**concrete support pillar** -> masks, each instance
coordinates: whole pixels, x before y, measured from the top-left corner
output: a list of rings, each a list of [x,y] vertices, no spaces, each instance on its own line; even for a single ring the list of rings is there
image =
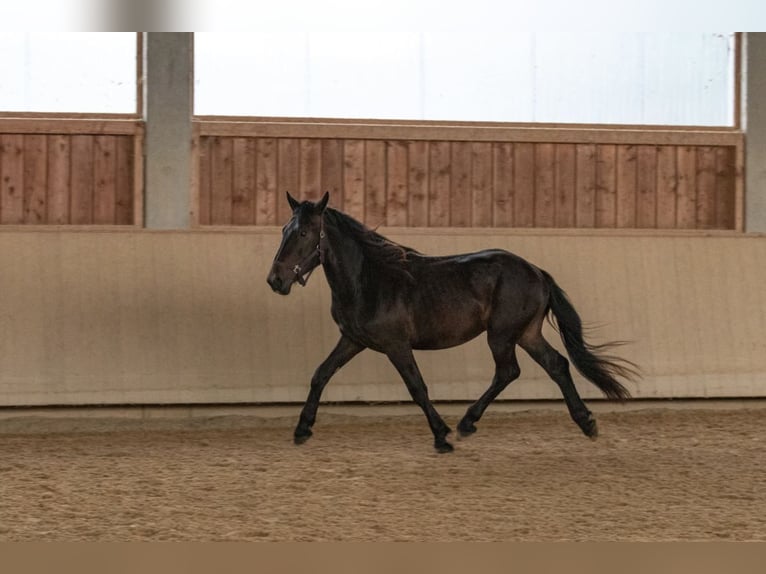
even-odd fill
[[[766,232],[766,32],[745,33],[744,58],[744,128],[746,133],[745,172],[745,232]]]
[[[147,228],[166,229],[188,228],[190,223],[191,200],[190,195],[191,171],[191,153],[193,101],[193,33],[147,32],[144,37],[144,112],[146,121],[144,222]]]

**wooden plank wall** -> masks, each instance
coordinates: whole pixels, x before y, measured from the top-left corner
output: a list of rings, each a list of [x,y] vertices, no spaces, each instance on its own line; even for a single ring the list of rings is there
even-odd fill
[[[501,141],[455,141],[342,138],[256,137],[202,134],[199,145],[197,222],[201,225],[279,225],[290,217],[284,194],[286,190],[301,198],[316,199],[329,190],[332,204],[371,226],[454,227],[701,229],[738,229],[738,192],[737,145],[637,144]]]
[[[0,224],[61,225],[131,225],[136,223],[142,179],[141,143],[142,129],[134,122],[55,120],[5,120],[0,120]]]

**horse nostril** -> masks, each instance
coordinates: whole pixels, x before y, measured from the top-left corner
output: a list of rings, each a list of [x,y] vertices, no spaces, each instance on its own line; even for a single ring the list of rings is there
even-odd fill
[[[281,278],[275,275],[272,275],[268,277],[267,281],[268,283],[274,291],[276,291],[282,288],[282,283],[283,283]]]

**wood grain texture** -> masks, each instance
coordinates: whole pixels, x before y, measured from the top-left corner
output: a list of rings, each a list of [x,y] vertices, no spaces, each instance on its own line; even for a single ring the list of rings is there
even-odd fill
[[[709,146],[697,147],[696,168],[696,186],[697,188],[695,229],[713,229],[717,227],[716,216],[716,156],[715,149]]]
[[[451,167],[451,142],[429,142],[429,168],[428,223],[430,227],[446,227],[450,225],[450,207],[452,176]]]
[[[735,148],[729,147],[718,147],[716,151],[716,220],[718,229],[735,229],[737,217],[736,183],[737,179],[735,175],[736,169]]]
[[[428,176],[430,169],[430,162],[429,143],[422,141],[408,141],[407,145],[408,149],[408,225],[415,227],[427,227],[429,223],[429,190],[430,180]]]
[[[676,228],[677,196],[678,181],[677,168],[677,159],[676,148],[671,146],[657,146],[657,227],[661,229]]]
[[[493,162],[492,175],[493,197],[493,209],[492,226],[497,227],[512,227],[514,223],[514,145],[510,143],[493,144]]]
[[[135,145],[140,136],[118,135],[100,132],[95,134],[80,133],[71,135],[34,131],[24,134],[0,134],[0,224],[53,225],[107,225],[133,224],[136,182],[136,160]]]
[[[409,177],[408,144],[402,141],[386,141],[386,226],[407,226],[409,221],[408,214]]]
[[[273,138],[259,138],[256,143],[256,223],[260,225],[277,225],[277,197],[278,193],[277,182],[277,144]]]
[[[533,143],[515,143],[514,148],[514,178],[513,182],[514,196],[514,227],[534,227],[535,201],[535,148]]]
[[[678,173],[676,226],[682,229],[692,229],[696,227],[697,219],[697,175],[696,148],[689,146],[676,147]]]
[[[94,210],[94,159],[93,155],[94,141],[91,136],[83,135],[73,135],[71,139],[71,176],[70,223],[75,224],[88,224],[93,222]]]
[[[451,146],[449,209],[449,225],[453,227],[470,227],[472,223],[472,210],[473,206],[472,189],[472,158],[470,142],[453,142]]]
[[[471,146],[471,197],[472,201],[471,208],[472,213],[471,222],[471,227],[492,227],[494,202],[493,193],[493,148],[491,143],[473,142]]]
[[[48,182],[47,222],[51,224],[69,224],[70,206],[71,172],[71,137],[63,135],[49,135],[47,148],[48,156],[47,164]]]
[[[636,156],[637,168],[637,183],[636,228],[655,228],[657,223],[657,150],[655,146],[643,145],[638,147]]]
[[[222,225],[246,224],[275,225],[286,220],[290,215],[283,196],[286,189],[299,198],[317,200],[325,190],[331,192],[331,203],[368,225],[427,227],[499,227],[665,229],[734,229],[737,219],[736,147],[530,142],[492,142],[294,138],[228,138],[234,147],[229,154],[223,135],[201,146],[200,201],[206,201],[205,186],[209,184],[211,207],[220,204],[212,195],[221,195],[221,205],[239,205],[244,211],[238,215],[236,206],[228,214],[222,206],[210,220]],[[230,155],[233,175],[220,167]],[[246,193],[255,177],[253,198]],[[255,202],[255,214],[250,217],[250,202]]]
[[[598,145],[596,153],[596,206],[595,223],[597,228],[609,228],[616,227],[617,192],[616,169],[616,145]]]
[[[365,145],[365,219],[373,228],[386,223],[387,200],[386,185],[386,143],[382,141],[368,141]]]
[[[116,204],[117,152],[115,136],[95,136],[93,154],[94,158],[93,175],[94,181],[93,204],[93,217],[92,222],[96,224],[116,224]]]
[[[556,219],[556,168],[555,145],[548,143],[535,144],[535,155],[534,168],[535,174],[534,197],[534,227],[554,227]]]
[[[591,144],[577,144],[576,148],[575,211],[575,219],[576,227],[587,228],[596,227],[596,173],[597,169],[596,158],[596,146]]]
[[[616,226],[622,228],[635,228],[637,224],[637,186],[638,182],[637,161],[637,151],[636,146],[628,145],[618,145],[617,149],[616,166]]]
[[[24,136],[17,134],[2,134],[0,138],[0,223],[13,224],[23,223],[24,219],[24,157],[23,153],[24,141]]]
[[[252,225],[256,223],[255,206],[256,182],[257,177],[256,168],[257,161],[256,148],[256,140],[252,138],[234,138],[232,145],[232,184],[233,188],[231,198],[232,203],[231,212],[231,222],[235,225]]]
[[[365,221],[365,140],[349,140],[344,143],[343,179],[344,185],[343,201],[341,209],[353,217],[361,221]]]
[[[135,139],[130,137],[117,137],[115,148],[116,158],[115,181],[115,223],[119,225],[132,225],[136,223],[135,199],[134,194],[137,187],[134,182],[135,160]],[[141,184],[136,195],[141,196],[143,192],[143,187]],[[140,181],[144,181],[141,176]]]
[[[572,228],[576,226],[576,146],[572,144],[563,144],[555,147],[555,217],[554,226],[558,228]]]
[[[45,224],[47,220],[48,181],[47,164],[48,159],[47,150],[47,135],[24,135],[23,181],[24,185],[24,222],[31,224]]]

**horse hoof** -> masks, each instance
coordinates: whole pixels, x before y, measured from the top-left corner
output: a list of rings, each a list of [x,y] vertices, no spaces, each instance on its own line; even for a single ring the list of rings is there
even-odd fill
[[[598,427],[595,419],[591,418],[587,421],[585,428],[583,430],[584,434],[590,438],[590,439],[595,441],[598,437]]]
[[[300,445],[306,442],[312,435],[312,431],[308,430],[299,434],[297,432],[294,436],[294,444]]]
[[[474,424],[470,423],[464,425],[462,423],[457,426],[458,436],[459,439],[464,439],[469,437],[474,434],[477,430],[477,428]]]
[[[454,447],[450,443],[445,441],[445,442],[435,445],[435,448],[437,452],[441,454],[445,453],[449,453],[454,451]]]

